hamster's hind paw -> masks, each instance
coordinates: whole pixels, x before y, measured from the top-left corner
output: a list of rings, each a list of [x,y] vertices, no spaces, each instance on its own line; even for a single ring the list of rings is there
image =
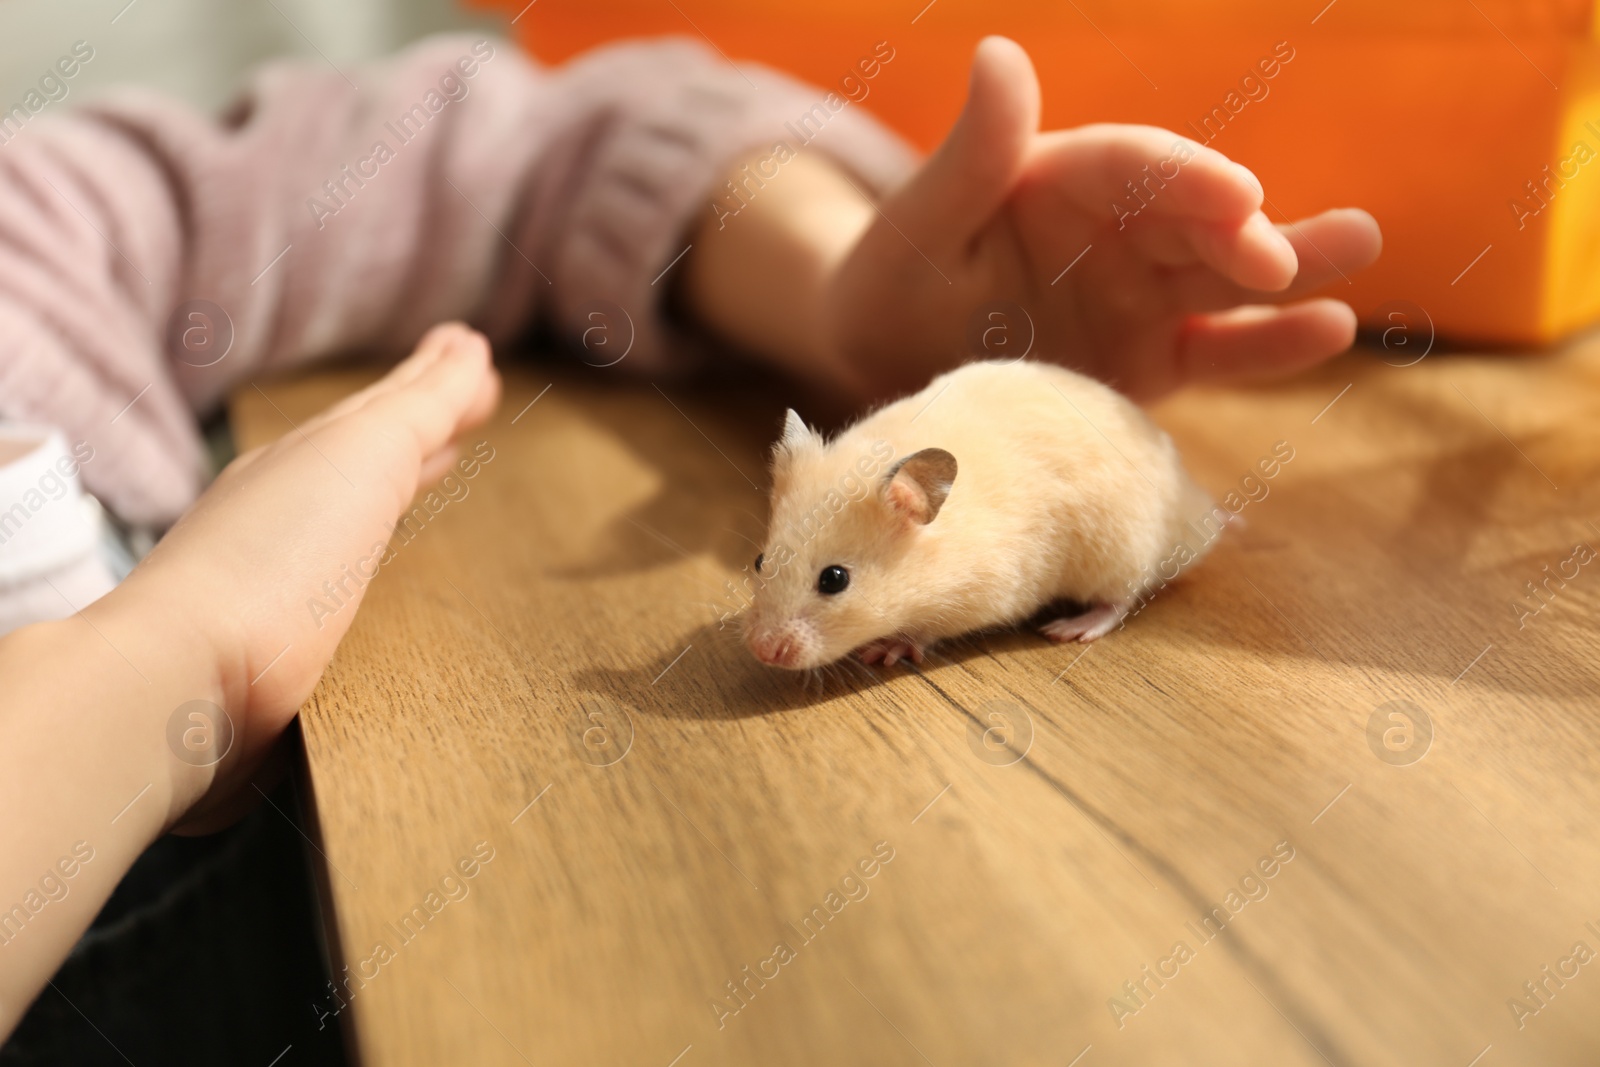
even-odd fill
[[[1040,626],[1040,632],[1054,641],[1065,643],[1075,641],[1087,643],[1102,637],[1121,624],[1130,608],[1130,604],[1101,604],[1092,607],[1078,615],[1058,617]]]
[[[919,665],[924,662],[924,649],[914,641],[903,637],[889,637],[876,640],[862,647],[859,652],[862,662],[869,664],[881,663],[884,667],[891,667],[902,658]]]

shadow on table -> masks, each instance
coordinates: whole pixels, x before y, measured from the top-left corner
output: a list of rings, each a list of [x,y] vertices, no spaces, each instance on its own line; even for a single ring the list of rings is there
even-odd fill
[[[1569,425],[1512,442],[1471,405],[1445,405],[1416,392],[1384,391],[1373,398],[1385,420],[1426,427],[1439,444],[1425,455],[1345,465],[1330,475],[1285,477],[1249,512],[1250,526],[1180,584],[1181,597],[1163,591],[1147,616],[1117,634],[1125,642],[1149,625],[1181,626],[1181,639],[1228,653],[1271,654],[1300,662],[1323,658],[1335,666],[1395,670],[1446,686],[1483,646],[1524,640],[1507,605],[1529,579],[1571,552],[1566,526],[1582,531],[1586,508],[1600,515],[1590,470],[1555,470],[1561,492],[1526,455],[1571,456],[1579,464],[1596,449],[1571,447],[1589,428]],[[591,560],[560,575],[569,578],[612,576],[656,568],[687,555],[710,555],[734,577],[747,566],[763,535],[764,453],[781,408],[769,383],[745,381],[709,392],[686,387],[670,398],[650,390],[597,390],[589,412],[659,478],[663,489],[618,520]],[[866,692],[899,671],[842,662],[804,677],[760,667],[739,645],[736,628],[709,624],[684,635],[647,666],[580,680],[597,692],[630,693],[701,665],[698,699],[651,700],[644,713],[686,718],[734,718],[816,705],[838,694]],[[1290,633],[1270,647],[1214,614],[1233,600],[1206,591],[1241,585],[1247,578],[1272,600],[1261,611],[1281,611],[1316,647]],[[1600,671],[1577,655],[1557,678],[1483,672],[1473,682],[1508,692],[1573,698],[1600,689]],[[996,656],[1034,645],[1029,634],[992,635],[941,647],[927,669],[931,676],[972,656]],[[1572,647],[1582,639],[1580,613],[1549,620],[1533,638]],[[1377,614],[1401,621],[1402,641],[1372,642],[1367,622]],[[1514,550],[1504,558],[1481,558],[1486,531]],[[1575,604],[1593,600],[1580,590],[1570,595]],[[1185,618],[1169,618],[1181,598]],[[696,650],[674,665],[685,644]]]
[[[865,665],[853,654],[825,667],[805,672],[768,667],[755,660],[742,644],[736,626],[719,627],[708,623],[682,636],[688,651],[666,651],[642,666],[621,669],[592,667],[575,672],[569,681],[577,688],[616,701],[647,716],[692,720],[733,720],[815,707],[840,697],[888,698],[887,683],[908,674],[921,674],[936,682],[945,671],[962,670],[966,661],[983,658],[998,660],[1018,651],[1048,647],[1044,638],[1022,630],[997,631],[942,642],[930,651],[923,665],[898,664],[889,668]]]

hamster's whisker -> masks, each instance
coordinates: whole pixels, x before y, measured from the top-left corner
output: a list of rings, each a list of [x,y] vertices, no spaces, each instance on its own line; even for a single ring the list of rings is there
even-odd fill
[[[759,551],[763,547],[761,543],[756,541],[747,535],[738,530],[724,526],[722,530],[742,539]]]
[[[754,524],[760,529],[765,530],[767,526],[767,522],[754,514],[754,513],[743,507],[737,507],[733,509],[740,512],[751,519]]]
[[[802,672],[802,690],[809,695],[814,685],[820,695],[825,689],[821,672],[819,668],[811,668]]]
[[[869,682],[876,681],[876,676],[867,665],[861,662],[853,653],[837,662],[842,665],[846,664],[860,675],[864,676]],[[841,673],[843,677],[843,667],[840,666]],[[850,679],[846,678],[847,684]]]

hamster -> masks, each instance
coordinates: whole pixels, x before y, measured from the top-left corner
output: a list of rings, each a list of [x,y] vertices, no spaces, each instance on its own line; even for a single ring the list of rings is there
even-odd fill
[[[976,362],[942,375],[917,394],[884,406],[827,442],[790,409],[773,452],[770,531],[755,564],[754,595],[743,626],[746,645],[763,664],[793,669],[817,668],[858,650],[864,662],[920,661],[937,640],[1028,621],[1048,606],[1067,601],[1083,610],[1053,617],[1039,628],[1054,641],[1093,641],[1120,625],[1130,610],[1208,551],[1230,516],[1187,474],[1171,440],[1134,403],[1097,381],[1055,365],[1032,362]]]

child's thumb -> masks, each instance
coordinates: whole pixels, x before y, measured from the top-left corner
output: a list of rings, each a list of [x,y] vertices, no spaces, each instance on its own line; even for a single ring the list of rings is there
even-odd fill
[[[992,35],[980,41],[973,60],[967,103],[950,133],[919,173],[895,196],[885,211],[908,229],[927,236],[930,241],[952,244],[963,243],[990,220],[1012,189],[1040,120],[1040,90],[1032,63],[1021,45],[1007,38]]]

